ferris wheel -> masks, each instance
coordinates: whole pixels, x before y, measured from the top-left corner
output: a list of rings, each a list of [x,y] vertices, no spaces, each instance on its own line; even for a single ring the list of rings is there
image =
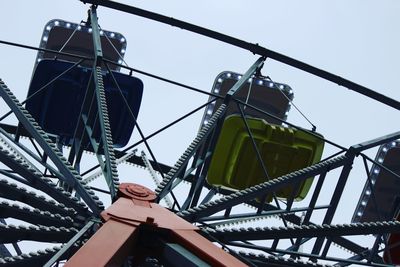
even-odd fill
[[[183,21],[113,1],[81,0],[90,5],[87,19],[78,23],[55,18],[45,25],[38,48],[1,39],[0,44],[38,51],[26,99],[18,99],[6,80],[0,80],[0,96],[7,109],[0,117],[0,266],[279,266],[392,266],[400,263],[400,191],[399,172],[400,132],[388,133],[371,140],[362,140],[347,148],[324,137],[309,120],[311,129],[300,127],[286,120],[290,110],[296,109],[303,115],[294,102],[296,92],[289,85],[262,74],[265,61],[271,59],[345,87],[389,107],[400,110],[400,102],[349,80],[260,46]],[[244,72],[224,71],[217,75],[210,92],[128,66],[123,58],[128,47],[124,33],[101,28],[97,12],[99,6],[167,24],[241,48],[259,56]],[[138,121],[147,84],[139,77],[147,77],[207,96],[207,102],[146,136]],[[197,112],[202,112],[202,119],[194,126],[197,130],[195,137],[172,165],[158,161],[149,140]],[[336,223],[334,219],[340,211],[340,201],[355,162],[361,163],[364,168],[363,189],[350,221]],[[139,168],[151,178],[150,182],[121,182],[120,165],[127,167],[128,173]],[[132,131],[137,131],[141,138],[130,144]],[[335,181],[328,192],[322,190],[329,179]],[[376,158],[371,158],[365,151],[373,148],[377,151]],[[328,155],[324,152],[328,145],[336,149]],[[139,144],[147,151],[139,151]]]

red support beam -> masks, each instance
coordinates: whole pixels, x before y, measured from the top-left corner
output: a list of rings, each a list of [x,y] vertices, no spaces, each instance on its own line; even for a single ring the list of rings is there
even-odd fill
[[[143,228],[150,229],[152,233],[156,235],[163,233],[162,237],[167,241],[177,243],[204,261],[213,266],[246,266],[246,265],[196,232],[199,229],[156,203],[151,202],[155,200],[156,196],[152,191],[142,186],[134,184],[121,184],[118,194],[119,199],[107,209],[100,214],[104,222],[103,226],[90,238],[87,243],[74,254],[65,265],[67,267],[75,267],[79,266],[94,267],[105,266],[120,267],[129,255],[133,255],[135,262],[143,260],[144,254],[157,257],[161,249],[151,250],[144,248],[138,239]]]

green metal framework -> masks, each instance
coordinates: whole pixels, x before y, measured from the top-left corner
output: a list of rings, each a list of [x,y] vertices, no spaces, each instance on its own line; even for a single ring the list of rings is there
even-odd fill
[[[371,266],[392,266],[391,262],[384,262],[382,255],[388,238],[388,234],[400,232],[400,223],[394,220],[348,224],[332,224],[333,218],[338,211],[338,204],[355,160],[360,159],[377,165],[395,177],[400,178],[396,173],[368,157],[363,151],[399,139],[400,131],[346,148],[325,139],[320,135],[287,122],[288,126],[338,148],[338,152],[312,165],[255,185],[232,192],[208,183],[207,176],[216,144],[221,132],[227,107],[237,104],[242,120],[247,123],[246,110],[250,109],[284,122],[258,107],[236,100],[235,96],[246,82],[259,72],[266,58],[270,58],[339,84],[396,109],[400,109],[399,102],[362,86],[299,61],[259,46],[188,23],[112,1],[87,0],[82,2],[94,4],[89,11],[95,53],[92,58],[69,55],[84,60],[94,60],[92,80],[82,110],[69,155],[65,156],[56,138],[43,131],[39,125],[23,105],[27,100],[20,102],[4,82],[0,80],[0,95],[10,110],[1,119],[13,113],[21,126],[1,124],[0,133],[0,161],[2,165],[0,183],[0,197],[5,200],[0,203],[0,217],[21,220],[27,223],[16,226],[6,224],[4,220],[0,223],[0,266],[52,266],[58,262],[69,258],[100,226],[99,216],[104,206],[94,191],[108,192],[111,199],[115,201],[118,182],[117,163],[124,161],[145,167],[156,177],[158,172],[163,177],[156,189],[157,201],[172,197],[170,210],[187,221],[197,225],[202,231],[202,235],[211,241],[219,244],[233,255],[247,264],[255,266],[320,266],[326,262],[340,266],[355,264]],[[163,78],[103,59],[96,9],[100,5],[172,25],[246,49],[261,56],[235,84],[226,95],[205,92],[196,88]],[[113,149],[101,71],[102,65],[110,72],[110,64],[209,95],[212,100],[145,137],[135,119],[135,125],[141,136],[141,140],[123,150]],[[222,99],[222,103],[173,166],[157,162],[147,140],[205,107],[217,99]],[[310,193],[311,199],[301,207],[293,206],[298,185],[314,176],[315,187]],[[63,246],[26,254],[19,250],[18,242],[25,240],[64,244]],[[78,169],[84,150],[81,143],[89,139],[99,165],[87,170]],[[317,205],[321,190],[328,173],[340,172],[327,205]],[[109,190],[93,188],[85,181],[90,171],[100,168]],[[255,157],[263,167],[267,178],[268,171],[263,161],[250,127],[245,127],[253,146]],[[275,215],[281,227],[255,226],[254,220],[267,220]],[[144,142],[151,155],[151,160],[135,155],[133,149]],[[348,250],[352,256],[338,257],[331,254],[333,243]],[[278,191],[289,186],[294,190],[285,201],[278,200],[275,196]],[[98,144],[91,136],[95,123],[99,123],[102,140]],[[370,240],[361,245],[348,238],[353,236],[370,235]],[[314,212],[324,213],[321,223],[312,223],[311,218]],[[36,50],[44,50],[4,41],[0,43]],[[180,184],[188,184],[187,191],[183,194],[178,189]],[[311,243],[311,251],[301,251],[300,246]],[[149,267],[163,263],[150,258]],[[123,266],[134,265],[134,259],[128,258]],[[274,196],[272,204],[264,201],[269,194]],[[5,244],[13,244],[16,252],[10,252]],[[49,197],[42,197],[38,191],[45,193]],[[47,51],[57,54],[66,54],[58,51]],[[281,240],[289,240],[290,246]],[[169,264],[178,265],[178,260]],[[235,228],[236,223],[244,226]],[[247,208],[240,210],[244,203]],[[35,193],[26,189],[33,188]],[[23,135],[28,139],[19,139]],[[134,116],[132,112],[126,116]]]

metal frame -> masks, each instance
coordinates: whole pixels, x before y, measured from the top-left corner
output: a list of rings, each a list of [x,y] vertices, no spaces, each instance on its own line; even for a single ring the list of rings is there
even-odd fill
[[[84,149],[83,145],[86,140],[90,140],[90,144],[95,152],[110,191],[111,198],[115,200],[117,187],[119,183],[118,173],[115,161],[115,157],[107,109],[102,74],[103,54],[100,39],[100,30],[98,24],[98,20],[95,6],[92,6],[89,13],[92,30],[94,53],[94,60],[92,72],[92,78],[89,83],[82,108],[79,116],[79,120],[75,130],[71,152],[68,158],[71,164],[75,162],[75,168],[79,170],[79,163]],[[97,127],[99,127],[101,136],[100,143],[97,142],[92,135]]]
[[[148,11],[124,4],[108,0],[79,0],[82,2],[106,7],[153,20],[195,33],[218,40],[223,42],[249,51],[257,55],[267,58],[273,59],[277,61],[309,73],[342,86],[369,97],[394,108],[400,110],[400,102],[379,93],[370,89],[338,76],[300,61],[268,49],[257,44],[253,44],[221,33],[179,20],[152,12]]]
[[[0,94],[11,110],[0,121],[13,112],[22,126],[17,132],[23,136],[30,136],[34,148],[30,149],[15,135],[17,127],[1,124],[0,136],[0,161],[9,168],[2,168],[0,173],[9,178],[0,180],[0,197],[9,200],[0,204],[0,219],[9,217],[48,226],[31,227],[0,224],[1,248],[7,243],[16,243],[22,240],[47,241],[66,243],[64,247],[26,256],[12,256],[3,252],[6,257],[0,258],[0,263],[23,266],[47,262],[48,267],[62,258],[70,258],[66,254],[67,250],[74,252],[81,244],[83,235],[95,224],[92,218],[98,218],[104,207],[91,188],[81,178],[100,166],[109,188],[110,197],[115,201],[118,183],[117,159],[128,155],[130,150],[144,142],[153,159],[142,161],[141,157],[132,154],[126,161],[148,168],[151,173],[158,172],[164,177],[156,190],[158,202],[169,195],[173,195],[172,211],[189,222],[198,224],[204,236],[212,242],[220,242],[224,247],[250,265],[261,266],[305,266],[321,260],[343,266],[354,264],[377,266],[391,266],[383,263],[379,247],[385,239],[385,233],[400,233],[400,223],[392,221],[343,225],[332,224],[342,193],[355,160],[360,156],[364,162],[368,161],[380,165],[365,155],[363,151],[400,138],[400,131],[352,146],[347,149],[328,140],[323,140],[341,150],[326,159],[309,167],[243,190],[233,192],[210,186],[205,180],[212,154],[224,120],[226,107],[235,104],[239,106],[242,118],[246,123],[246,115],[242,106],[274,117],[261,109],[236,100],[234,95],[248,79],[259,70],[267,57],[336,83],[399,110],[399,102],[348,80],[257,45],[178,20],[112,1],[98,0],[80,0],[94,5],[89,10],[95,53],[93,59],[67,54],[85,60],[94,59],[92,82],[88,86],[88,91],[76,130],[74,143],[67,162],[57,141],[42,130],[22,104],[27,101],[19,102],[5,84],[0,80]],[[97,4],[182,28],[250,51],[261,56],[225,96],[214,94],[103,59],[96,10]],[[114,64],[130,70],[217,98],[224,98],[223,103],[172,167],[159,163],[147,142],[151,138],[208,105],[208,102],[146,137],[133,117],[141,136],[141,140],[121,151],[113,149],[102,80],[102,65],[111,73],[108,64]],[[293,196],[285,202],[276,200],[271,204],[255,200],[288,185],[295,185],[311,176],[316,176],[317,183],[308,205],[301,208],[293,206]],[[329,203],[321,205],[318,200],[328,173],[335,169],[342,169]],[[82,142],[89,140],[100,164],[88,170],[80,170],[79,165],[84,150]],[[263,219],[273,215],[279,216],[280,228],[252,228],[247,225],[255,219]],[[330,250],[332,242],[356,254],[346,259],[332,256]],[[376,238],[366,247],[351,241],[347,236],[375,234]],[[190,183],[186,198],[181,199],[174,194],[176,187],[181,183]],[[244,252],[237,255],[234,248],[244,248],[271,254],[267,257]],[[34,193],[30,193],[22,186],[29,186],[47,194],[54,199],[50,201]],[[325,213],[322,222],[317,224],[311,221],[312,215],[317,210]],[[244,203],[250,206],[251,212],[235,213],[233,208]],[[101,132],[101,143],[97,143],[90,135],[97,126]],[[43,51],[45,50],[0,40],[4,44]],[[187,257],[188,252],[177,249],[172,249],[177,257]],[[308,253],[299,251],[300,245],[311,244],[312,248]],[[11,201],[19,201],[37,209],[28,209],[20,205],[13,205]],[[56,185],[52,177],[57,177],[64,185],[64,189]],[[251,243],[256,240],[272,240],[262,245]],[[242,224],[247,227],[232,229],[232,224]],[[257,148],[253,143],[260,165],[262,162]],[[282,239],[291,239],[291,245],[283,244]],[[303,217],[297,216],[300,211],[305,213]],[[311,260],[305,263],[296,258]],[[57,55],[66,53],[51,51]],[[73,197],[71,192],[83,200]],[[266,177],[269,171],[264,167]],[[204,189],[207,194],[201,198]],[[11,179],[19,183],[13,184]]]

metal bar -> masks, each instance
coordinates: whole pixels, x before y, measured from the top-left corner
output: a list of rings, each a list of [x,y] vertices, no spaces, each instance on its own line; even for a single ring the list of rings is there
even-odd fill
[[[237,102],[244,106],[261,113],[262,114],[279,121],[288,125],[298,130],[309,134],[312,135],[317,138],[342,150],[347,151],[347,148],[344,147],[331,141],[324,138],[312,131],[308,130],[307,130],[289,122],[282,119],[269,113],[269,112],[263,110],[253,105],[249,104],[237,99],[233,99]]]
[[[298,194],[300,189],[301,183],[295,183],[291,191],[290,197],[287,199],[286,204],[286,210],[289,212],[292,207],[297,194]]]
[[[193,161],[192,167],[188,169],[184,175],[183,174],[182,180],[186,179],[186,175],[195,167],[197,168],[192,183],[186,202],[189,205],[183,208],[187,209],[189,207],[191,208],[197,206],[203,186],[204,186],[205,181],[211,160],[211,158],[217,139],[212,136],[216,135],[216,131],[218,126],[218,122],[216,127],[213,131],[210,138],[207,138],[206,142],[203,145],[194,156]],[[222,118],[218,119],[222,121]]]
[[[367,161],[365,157],[361,158],[363,159],[364,166],[367,177],[367,181],[368,185],[371,189],[371,196],[372,202],[375,208],[375,212],[379,215],[378,216],[379,221],[387,219],[390,219],[388,218],[383,218],[380,208],[378,205],[375,194],[374,186],[372,183]]]
[[[221,215],[215,216],[211,216],[204,218],[203,218],[198,222],[214,221],[225,220],[220,223],[216,223],[206,224],[209,225],[216,225],[233,223],[248,219],[250,220],[253,219],[267,217],[271,216],[282,215],[287,216],[288,214],[292,214],[296,212],[308,211],[312,209],[309,207],[296,207],[298,208],[294,208],[289,211],[285,209],[279,209],[267,211],[265,211],[261,213],[244,213],[232,215],[230,215],[228,219],[226,216]],[[330,206],[328,205],[322,205],[312,208],[315,210],[326,209]]]
[[[137,149],[135,149],[121,157],[118,157],[116,160],[116,164],[127,163],[128,160],[135,156],[135,154],[137,151]],[[101,176],[103,174],[101,169],[97,170],[89,176],[84,178],[84,182],[89,183],[95,180]],[[102,163],[102,160],[101,162],[98,163]]]
[[[100,37],[100,29],[98,23],[98,19],[96,9],[97,7],[92,5],[89,12],[90,16],[90,21],[92,29],[92,37],[93,35],[92,41],[93,39],[94,57],[95,65],[97,66],[101,66],[103,57],[103,53],[102,48]]]
[[[245,117],[244,111],[239,103],[236,103],[241,115],[242,120],[245,126],[247,132],[251,140],[253,148],[256,154],[257,159],[263,170],[263,172],[267,181],[271,180],[266,167],[260,153],[253,135]],[[276,196],[275,190],[273,193],[272,191],[273,198],[277,207],[280,209],[280,205]],[[281,219],[285,227],[287,227],[287,223],[284,217],[285,216],[280,216]],[[264,205],[267,195],[266,193],[262,199],[262,203],[261,206]],[[293,246],[294,242],[291,238],[290,240]],[[295,183],[300,185],[300,182]],[[288,184],[290,184],[289,181]]]
[[[293,98],[288,97],[283,91],[279,89],[278,85],[268,76],[269,80],[273,83],[273,87],[279,91],[283,97],[287,99],[290,105],[294,107],[301,116],[311,125],[312,129],[313,133],[314,132],[316,131],[316,127],[308,118],[297,106],[293,101]]]
[[[211,92],[204,91],[200,89],[178,82],[168,79],[164,78],[160,76],[156,75],[140,70],[124,65],[113,62],[104,58],[103,62],[111,64],[130,71],[131,72],[135,72],[155,79],[158,80],[168,83],[193,91],[213,97],[221,99],[225,97],[222,96]]]
[[[67,209],[65,206],[66,203],[60,204],[53,201],[48,200],[38,195],[32,191],[28,193],[28,190],[24,187],[20,186],[16,186],[5,179],[0,179],[0,197],[7,199],[21,202],[27,204],[32,207],[41,210],[48,211],[53,214],[59,214],[65,216],[69,216],[74,219],[76,211],[72,208],[68,207]]]
[[[355,264],[367,266],[386,267],[390,267],[394,265],[381,264],[377,263],[370,263],[348,259],[342,259],[334,257],[329,257],[323,258],[318,255],[300,252],[288,251],[280,249],[274,249],[274,250],[267,248],[255,245],[249,244],[240,243],[236,241],[232,241],[234,242],[229,242],[228,245],[239,247],[240,247],[259,250],[267,252],[279,252],[283,254],[287,254],[295,256],[304,257],[313,257],[313,258],[325,260],[338,262],[342,263]],[[286,262],[282,264],[287,264],[291,261],[286,261],[288,262]],[[285,266],[287,265],[283,265],[281,266]],[[332,265],[335,266],[337,265]]]
[[[201,256],[202,259],[207,261],[211,266],[233,266],[237,267],[244,266],[249,266],[249,263],[242,258],[236,252],[231,250],[228,246],[223,245],[224,250],[215,246],[214,244],[204,237],[194,231],[182,230],[178,229],[174,229],[170,232],[172,232],[171,237],[176,240],[176,242],[182,245],[192,251],[196,255]],[[225,251],[225,250],[229,250],[230,254]],[[239,261],[240,258],[243,261]]]
[[[88,117],[87,119],[86,115],[82,115],[82,118],[81,118],[84,123],[84,131],[86,131],[89,141],[98,160],[101,166],[101,168],[104,168],[104,163],[101,157],[100,152],[100,143],[98,144],[96,140],[93,136],[93,134],[95,130],[93,127],[93,129],[89,126]],[[76,159],[76,162],[80,161],[78,160],[80,159]],[[89,113],[91,113],[90,110]]]
[[[21,102],[22,105],[29,101],[31,99],[35,96],[43,92],[47,87],[53,83],[58,79],[75,67],[80,64],[85,60],[83,59],[80,60],[66,70],[62,72],[62,73],[58,75],[31,95]],[[1,121],[7,117],[11,114],[12,114],[12,111],[9,111],[1,117],[0,116],[0,121]]]
[[[249,266],[256,267],[258,266],[254,264],[250,261],[241,255],[241,253],[239,253],[236,251],[232,249],[225,244],[221,242],[215,238],[210,235],[207,236],[207,237],[211,242],[215,242],[219,244],[223,250],[227,251],[232,255],[241,261]]]
[[[179,20],[124,4],[109,0],[80,0],[81,2],[99,5],[117,10],[135,15],[146,18],[183,29],[215,39],[249,51],[255,54],[275,60],[314,75],[342,86],[385,104],[394,108],[400,111],[400,103],[396,100],[379,93],[368,88],[336,75],[305,63],[263,47],[257,44],[253,44],[230,36]]]
[[[4,244],[0,244],[0,258],[8,257],[12,257],[12,255],[5,245]]]
[[[34,148],[36,152],[42,160],[43,161],[44,156],[40,151],[38,147],[34,142],[32,138],[28,137],[28,139]]]
[[[91,110],[94,99],[95,98],[93,89],[91,85],[93,80],[93,75],[94,75],[93,71],[92,71],[88,80],[86,87],[85,95],[83,101],[77,121],[75,126],[74,133],[72,140],[73,140],[69,154],[68,161],[75,166],[78,165],[81,158],[83,152],[82,143],[86,143],[88,138],[85,134],[85,126],[86,121],[83,121],[83,117]]]
[[[293,251],[297,252],[300,246],[311,240],[313,238],[305,238],[301,239],[301,240],[297,245],[297,241],[300,239],[296,239],[296,243],[293,245],[287,248],[286,251]],[[281,254],[277,254],[277,256],[282,256],[286,254],[284,253],[279,253]],[[293,254],[291,257],[293,258]]]
[[[108,186],[110,191],[111,198],[115,200],[117,188],[117,183],[119,183],[117,167],[115,161],[115,156],[113,148],[113,142],[111,134],[111,130],[108,118],[107,109],[105,102],[104,104],[105,98],[102,77],[101,71],[101,67],[96,67],[97,74],[94,75],[95,89],[97,97],[98,113],[97,117],[100,124],[101,132],[101,141],[104,155],[105,159],[104,166],[105,164],[105,171],[103,170],[104,175]],[[100,162],[102,161],[99,152],[96,153]]]
[[[202,188],[203,182],[205,178],[202,174],[201,176],[202,170],[202,169],[199,164],[196,169],[196,171],[194,175],[194,180],[191,184],[191,186],[187,195],[187,197],[182,205],[180,211],[182,211],[197,205],[196,201],[197,201],[202,190]],[[200,156],[200,160],[203,164],[204,162],[203,158],[204,158],[207,152],[206,148],[205,150],[204,148],[202,152],[200,147],[200,153],[195,153],[197,154],[193,157],[196,158],[196,155],[202,154]],[[195,159],[194,158],[193,163],[195,163],[194,161]],[[175,182],[175,186],[177,185]]]
[[[225,97],[224,103],[227,104],[235,94],[237,94],[240,89],[243,85],[247,83],[248,81],[253,75],[258,70],[263,66],[265,59],[265,57],[261,57],[257,59],[257,60],[242,76],[232,87],[227,93]]]
[[[321,257],[326,258],[328,252],[332,243],[332,241],[331,237],[327,237],[326,239],[327,239],[321,254]]]
[[[142,160],[143,158],[143,163],[145,164],[146,168],[149,172],[156,186],[159,186],[160,182],[160,180],[147,157],[144,151],[142,151],[141,154]],[[179,209],[179,204],[177,200],[176,199],[175,203],[172,203],[171,199],[167,196],[164,199],[164,200],[167,205],[167,207],[172,210],[175,204]]]
[[[80,215],[91,216],[91,213],[87,209],[85,205],[82,206],[77,200],[73,199],[62,190],[58,190],[55,184],[48,178],[43,178],[40,172],[37,172],[33,166],[26,166],[25,163],[20,163],[14,160],[6,153],[0,148],[0,161],[11,169],[16,170],[19,175],[24,178],[24,179],[0,169],[0,173],[9,177],[17,181],[39,190],[45,193],[61,203],[62,203],[69,207],[73,207]]]
[[[339,151],[321,160],[320,162],[323,162],[335,157],[347,151],[348,150],[343,150]]]
[[[21,178],[14,174],[10,171],[4,170],[5,169],[0,169],[0,174],[1,174],[14,180],[26,185],[31,186],[31,185],[28,181],[23,178]]]
[[[302,181],[312,176],[318,175],[322,173],[342,166],[348,162],[347,156],[341,156],[322,163],[318,163],[300,170],[254,186],[244,190],[239,191],[212,202],[210,202],[206,205],[201,205],[194,210],[190,209],[181,213],[180,215],[187,220],[191,221],[206,217],[223,210],[253,199],[266,193],[275,191],[286,185],[288,181],[293,182]]]
[[[69,250],[73,244],[81,238],[95,223],[94,221],[90,221],[75,235],[65,244],[62,247],[44,266],[45,267],[51,267],[55,262],[59,260],[59,258],[63,256],[63,254]]]
[[[242,120],[245,126],[247,132],[251,140],[253,148],[256,154],[257,159],[262,168],[267,181],[271,180],[271,179],[268,174],[268,172],[260,153],[256,143],[253,135],[248,124],[243,110],[240,104],[237,101],[237,106],[240,112]],[[277,199],[275,192],[273,192],[273,198],[277,207],[280,209],[280,205]],[[264,205],[267,194],[262,198],[262,201],[260,207]],[[287,226],[287,224],[284,218],[282,216],[281,218],[285,226]]]
[[[364,259],[365,256],[359,255],[358,254],[353,256],[349,258],[347,259],[349,260],[360,260]],[[341,267],[348,266],[352,264],[348,262],[338,262],[334,264],[334,266]]]
[[[310,201],[309,206],[310,209],[306,211],[306,213],[304,219],[302,223],[305,225],[308,225],[313,211],[314,211],[316,203],[318,199],[321,189],[327,173],[325,172],[320,175],[316,186],[314,190],[313,195]],[[298,238],[300,239],[297,239],[294,246],[296,248],[296,252],[302,242],[302,238]]]
[[[169,193],[169,190],[173,182],[180,174],[183,170],[183,166],[185,166],[189,160],[199,148],[205,141],[207,137],[216,126],[216,122],[218,118],[224,115],[226,109],[226,105],[222,104],[212,116],[210,119],[208,124],[204,125],[198,133],[196,137],[182,155],[168,173],[160,184],[160,186],[155,190],[158,196],[158,200],[162,199],[166,195]]]
[[[374,244],[369,254],[370,254],[367,260],[369,263],[372,262],[374,256],[378,254],[377,253],[379,249],[379,245],[382,243],[381,240],[384,235],[382,234],[378,234],[376,237]],[[386,239],[384,244],[386,245],[387,243]]]
[[[12,257],[11,253],[9,251],[5,246],[4,244],[0,244],[0,255],[3,257]],[[18,255],[22,254],[22,252],[17,243],[12,243],[12,245],[17,254]],[[6,221],[2,218],[0,218],[0,223],[7,225]]]
[[[387,135],[370,140],[356,145],[354,145],[349,149],[352,149],[357,156],[361,151],[363,151],[373,147],[381,145],[400,138],[400,131],[399,131]]]
[[[12,243],[22,241],[20,240],[29,241],[27,240],[42,242],[49,242],[63,243],[68,241],[77,231],[75,228],[68,228],[60,227],[62,228],[53,227],[49,227],[40,225],[27,227],[26,225],[12,226],[11,227],[6,225],[0,224],[0,243]]]
[[[181,180],[185,180],[189,177],[194,175],[191,175],[191,173],[204,163],[204,160],[212,155],[210,154],[212,153],[207,153],[204,158],[205,159],[197,159],[196,161],[196,156],[194,156],[192,166],[186,170],[185,174],[182,176]],[[194,176],[192,180],[196,179],[194,178]]]
[[[34,159],[44,167],[49,170],[52,174],[58,177],[62,177],[63,175],[58,171],[54,168],[42,160],[43,159],[39,157],[35,154],[29,149],[25,146],[19,142],[15,142],[15,141],[1,126],[0,128],[0,133],[1,133],[15,145],[17,146]],[[7,141],[0,136],[0,140],[1,140],[5,143],[11,146],[8,141]]]
[[[27,222],[36,225],[52,226],[61,227],[70,227],[77,226],[81,223],[77,221],[75,226],[73,221],[71,217],[58,216],[58,218],[52,214],[48,214],[36,208],[35,210],[23,207],[15,203],[8,202],[3,200],[0,204],[0,218],[12,218]]]
[[[95,93],[97,102],[98,114],[96,117],[98,119],[101,132],[101,138],[103,145],[103,150],[105,158],[105,171],[103,171],[106,181],[110,191],[111,198],[114,200],[116,197],[117,187],[117,183],[119,184],[118,174],[113,147],[113,143],[106,102],[103,80],[101,68],[103,55],[100,37],[100,30],[98,24],[98,19],[96,11],[96,6],[91,6],[90,13],[90,19],[92,30],[95,58],[93,66],[93,76],[95,88]]]
[[[232,209],[233,208],[229,207],[225,209],[224,216],[225,218],[229,218],[230,216],[230,214]]]
[[[90,188],[94,191],[95,191],[107,194],[108,194],[109,196],[110,192],[102,189],[91,186]]]
[[[170,123],[156,131],[144,138],[146,140],[148,140],[158,134],[174,125],[205,107],[215,100],[216,99],[213,99],[186,114],[185,115]],[[145,141],[141,140],[130,146],[121,151],[115,150],[115,152],[118,157],[119,158],[124,156],[128,150],[130,150]],[[143,166],[144,168],[143,162],[139,159],[141,158],[133,156],[128,162]],[[170,166],[165,166],[167,165],[160,164],[164,173],[168,172],[171,168]],[[93,167],[82,173],[82,176],[87,174],[95,169],[99,167],[99,165],[97,165]],[[2,126],[1,123],[0,126]]]
[[[204,204],[210,201],[215,195],[218,191],[218,189],[213,187],[214,188],[211,188],[207,194],[203,199],[201,203],[202,204]]]
[[[358,260],[366,259],[369,253],[369,251],[370,250],[366,249],[365,250],[347,259],[351,260],[349,261],[342,261],[340,264],[339,262],[334,264],[333,266],[341,267],[342,266],[348,266],[352,264],[351,261]],[[378,255],[374,255],[375,258],[374,259],[375,262],[369,262],[371,263],[366,262],[365,265],[369,264],[371,264],[367,266],[385,266],[390,267],[394,266],[390,263],[386,264],[385,265],[383,259]],[[382,249],[381,249],[377,252],[380,253],[382,252],[386,249],[384,248]]]
[[[63,175],[63,177],[68,184],[75,189],[85,202],[92,210],[95,214],[99,214],[102,208],[102,203],[99,201],[92,198],[92,197],[80,182],[78,178],[81,178],[78,173],[73,172],[70,168],[72,168],[68,162],[60,153],[61,153],[45,132],[41,128],[27,110],[23,107],[0,78],[0,94],[9,107],[12,109],[15,115],[29,133],[37,142]]]
[[[114,83],[118,89],[118,91],[125,104],[127,109],[128,109],[129,113],[132,118],[137,129],[140,135],[156,166],[156,168],[160,173],[163,178],[164,178],[164,173],[163,173],[159,164],[155,157],[155,156],[146,139],[137,121],[136,117],[133,113],[124,95],[123,94],[121,89],[119,85],[107,63],[105,63],[107,69],[111,76]]]
[[[400,179],[400,175],[394,172],[382,164],[372,159],[366,155],[362,153],[361,154],[362,157],[367,159],[369,161],[378,166],[383,170],[389,173],[395,177],[399,179]]]
[[[93,60],[93,58],[70,53],[62,52],[55,50],[40,48],[35,47],[21,44],[13,42],[11,42],[0,40],[0,44],[3,44],[18,47],[32,50],[44,52],[53,53],[58,55],[62,55],[74,58],[86,60]]]
[[[162,171],[161,167],[156,158],[141,129],[137,121],[136,117],[133,113],[124,95],[123,94],[121,89],[114,75],[109,67],[107,63],[105,63],[105,65],[107,69],[110,74],[115,85],[118,89],[118,91],[120,95],[123,100],[125,105],[129,112],[140,135],[156,166],[156,168],[159,172],[161,174],[162,178],[164,178],[164,174]],[[173,193],[174,192],[170,192],[175,204],[179,207],[180,207],[179,203],[176,197]]]
[[[197,204],[200,194],[200,192],[210,165],[211,157],[210,158],[205,159],[204,163],[201,169],[201,171],[197,171],[195,175],[195,181],[193,182],[190,190],[192,194],[189,195],[186,201],[188,205],[191,201],[190,208]],[[223,104],[228,106],[232,98],[243,86],[254,74],[263,64],[265,59],[261,57],[262,58],[257,59],[241,78],[237,81],[227,93],[224,99]],[[199,149],[200,153],[210,152],[212,154],[219,137],[225,117],[225,111],[221,116],[217,118],[216,124],[209,141],[206,136],[206,141],[204,145]]]
[[[334,192],[331,199],[330,204],[330,208],[328,208],[323,221],[323,224],[329,224],[331,223],[338,205],[341,196],[346,183],[350,172],[352,168],[353,162],[355,155],[351,153],[347,152],[346,155],[348,157],[348,161],[344,166],[341,173],[339,178]],[[319,254],[319,253],[324,241],[324,238],[317,238],[314,245],[312,252],[312,254]]]
[[[251,140],[253,148],[257,158],[257,160],[261,166],[263,170],[263,172],[267,181],[271,179],[269,175],[266,167],[260,153],[253,135],[247,122],[245,115],[241,106],[239,103],[236,103],[238,108],[240,112],[241,117],[244,124],[247,132]],[[277,196],[274,196],[276,201],[277,203],[276,197]],[[278,208],[280,207],[277,204]]]
[[[343,237],[339,236],[338,237],[334,237],[333,236],[332,241],[338,245],[356,254],[361,254],[365,253],[365,248]],[[301,224],[302,220],[303,219],[294,214],[287,214],[286,217],[288,221],[294,224],[299,225]],[[275,206],[268,204],[266,204],[265,209],[266,211],[277,210],[278,210]],[[374,259],[375,262],[383,262],[381,257],[377,256]],[[255,206],[252,202],[245,202],[250,205]],[[309,224],[314,225],[312,224],[315,224],[310,222]]]

